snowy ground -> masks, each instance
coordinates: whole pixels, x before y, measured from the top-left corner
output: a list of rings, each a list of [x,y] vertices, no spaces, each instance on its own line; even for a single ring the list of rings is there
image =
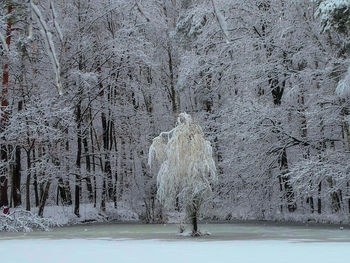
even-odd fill
[[[104,224],[106,225],[84,225],[59,228],[49,232],[11,233],[0,233],[0,263],[7,263],[91,263],[109,262],[132,263],[155,263],[159,262],[166,263],[203,263],[207,262],[244,263],[292,263],[315,262],[320,263],[349,262],[350,252],[350,230],[335,228],[281,226],[268,226],[260,224],[221,224],[201,225],[201,229],[212,233],[211,237],[193,238],[176,235],[176,225]]]
[[[52,219],[56,223],[62,225],[70,225],[88,221],[103,222],[110,220],[129,221],[135,221],[139,219],[137,214],[131,210],[128,206],[121,202],[120,201],[116,210],[113,203],[106,203],[106,212],[101,212],[99,208],[94,208],[92,204],[80,204],[80,217],[78,218],[74,213],[74,206],[46,206],[44,210],[44,217]],[[37,214],[37,208],[33,208],[32,211],[33,213]]]

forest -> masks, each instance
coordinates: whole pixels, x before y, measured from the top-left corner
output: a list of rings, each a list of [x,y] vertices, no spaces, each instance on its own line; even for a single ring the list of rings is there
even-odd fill
[[[171,209],[165,209],[157,197],[157,172],[148,165],[148,154],[153,139],[164,130],[172,130],[180,113],[186,112],[201,126],[206,138],[212,145],[218,180],[211,201],[202,210],[201,219],[219,221],[232,219],[340,223],[350,223],[350,175],[350,0],[59,0],[1,0],[0,5],[0,75],[1,87],[0,146],[0,213],[26,210],[39,217],[65,217],[65,223],[93,220],[138,220],[148,223],[171,221],[181,209],[181,200],[176,200]]]

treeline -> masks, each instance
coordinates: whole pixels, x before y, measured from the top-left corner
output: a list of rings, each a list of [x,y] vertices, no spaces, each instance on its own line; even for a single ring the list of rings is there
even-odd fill
[[[72,206],[77,217],[81,215],[80,204],[90,204],[103,212],[110,205],[117,207],[122,202],[138,213],[147,222],[162,220],[163,209],[156,199],[156,174],[147,165],[148,149],[152,140],[160,131],[172,128],[178,114],[187,111],[200,123],[213,146],[219,178],[214,207],[207,215],[218,218],[242,218],[346,221],[350,212],[349,185],[349,153],[350,141],[348,89],[349,85],[349,5],[344,1],[225,0],[141,1],[114,0],[36,1],[5,0],[0,3],[1,101],[1,146],[0,207],[22,207],[29,211],[36,207],[39,215],[44,215],[46,205]]]

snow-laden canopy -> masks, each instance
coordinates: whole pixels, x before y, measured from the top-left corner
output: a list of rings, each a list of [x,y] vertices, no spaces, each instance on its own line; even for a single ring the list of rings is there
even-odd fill
[[[168,132],[164,132],[154,139],[149,151],[149,164],[151,167],[156,159],[160,167],[157,178],[158,190],[158,199],[166,205],[171,205],[173,198],[178,195],[185,201],[191,201],[195,198],[203,199],[206,196],[210,196],[212,186],[216,183],[217,179],[216,172],[215,163],[212,157],[212,148],[209,141],[205,140],[201,127],[192,120],[191,116],[185,113],[181,113],[178,118],[176,127],[172,130]]]
[[[332,27],[341,32],[345,32],[350,25],[350,21],[349,17],[350,11],[350,0],[325,0],[320,3],[317,14],[320,16],[324,31],[328,30]]]
[[[344,78],[340,81],[339,82],[337,86],[336,91],[337,95],[342,98],[345,98],[350,96],[350,67],[349,67],[347,72]]]

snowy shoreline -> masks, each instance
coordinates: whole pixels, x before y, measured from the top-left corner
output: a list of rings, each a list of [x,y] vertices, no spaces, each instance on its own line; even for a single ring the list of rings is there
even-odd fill
[[[281,227],[294,227],[322,229],[326,229],[335,230],[339,229],[344,230],[350,230],[350,224],[330,223],[307,222],[285,221],[263,220],[244,220],[234,219],[232,220],[206,220],[198,222],[200,228],[204,226],[209,224],[214,225],[235,225],[258,226]],[[168,223],[146,223],[142,221],[138,221],[132,220],[131,221],[125,220],[121,220],[111,219],[113,220],[106,221],[80,222],[56,226],[50,229],[56,229],[73,227],[80,226],[86,226],[91,227],[95,226],[112,225],[133,225],[137,226],[146,225],[172,225],[176,226],[179,224],[174,222]]]
[[[119,224],[138,225],[155,225],[159,224],[172,225],[177,225],[181,222],[183,215],[179,213],[169,213],[166,215],[167,221],[162,223],[158,222],[149,223],[144,221],[141,216],[125,203],[120,202],[118,208],[115,210],[113,203],[107,203],[105,212],[103,213],[91,204],[81,204],[81,217],[79,218],[74,214],[74,210],[72,206],[46,206],[44,213],[44,217],[54,222],[53,229],[65,227],[70,227],[80,225],[92,226],[97,225]],[[208,224],[224,224],[251,225],[284,226],[308,227],[330,229],[350,229],[350,224],[347,218],[339,218],[337,215],[325,217],[316,215],[311,219],[309,215],[291,214],[279,214],[266,220],[256,219],[252,216],[243,220],[238,213],[233,215],[229,220],[222,216],[218,217],[214,209],[206,218],[199,220],[199,227]],[[38,208],[33,208],[31,213],[36,214]],[[10,212],[24,210],[22,209],[17,209]]]
[[[198,222],[200,228],[208,224],[215,225],[233,225],[256,226],[279,227],[294,227],[324,229],[350,229],[350,223],[340,223],[308,221],[286,220],[280,220],[282,221],[274,220],[249,219],[243,220],[244,219],[218,220],[205,219]],[[115,215],[108,218],[99,216],[95,217],[77,218],[74,219],[70,218],[64,218],[48,216],[47,219],[55,221],[56,225],[50,227],[50,230],[80,226],[85,226],[90,227],[108,225],[133,225],[137,226],[146,225],[171,225],[178,226],[179,224],[175,220],[171,219],[166,223],[152,222],[148,223],[138,218],[129,219],[130,217],[122,217],[124,216],[113,214]],[[32,229],[34,232],[43,230],[37,229]]]

